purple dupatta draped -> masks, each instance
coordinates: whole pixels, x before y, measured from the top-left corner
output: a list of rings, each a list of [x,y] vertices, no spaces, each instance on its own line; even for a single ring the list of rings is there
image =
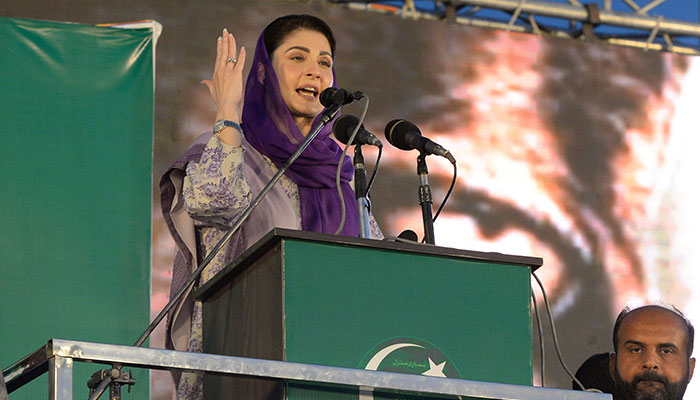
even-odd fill
[[[242,124],[246,141],[262,154],[270,158],[277,167],[281,168],[305,138],[296,124],[281,94],[278,81],[265,46],[263,32],[258,40],[250,73],[247,80],[242,119]],[[342,154],[342,149],[330,136],[333,124],[329,123],[320,132],[285,174],[298,185],[302,224],[302,230],[334,234],[341,220],[341,206],[335,183],[335,177],[338,161]],[[345,224],[340,234],[357,237],[360,233],[357,203],[349,183],[353,176],[353,168],[350,158],[346,156],[343,162],[340,179],[342,193],[346,209]],[[320,118],[320,114],[313,123],[315,128]],[[335,87],[335,70],[333,73]]]

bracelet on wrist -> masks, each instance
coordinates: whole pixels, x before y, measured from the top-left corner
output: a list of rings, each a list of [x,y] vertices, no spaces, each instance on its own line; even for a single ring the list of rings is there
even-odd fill
[[[223,130],[223,129],[227,127],[231,127],[237,130],[240,134],[244,134],[243,133],[241,126],[237,123],[229,120],[222,119],[220,119],[215,122],[213,129],[213,133],[216,134]]]

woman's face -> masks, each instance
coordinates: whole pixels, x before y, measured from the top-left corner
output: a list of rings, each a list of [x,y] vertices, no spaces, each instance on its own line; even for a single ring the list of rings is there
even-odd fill
[[[299,29],[289,34],[277,49],[272,53],[272,65],[278,80],[282,96],[291,113],[301,128],[302,124],[309,124],[324,108],[319,101],[320,92],[333,84],[332,59],[329,42],[324,35],[316,31],[305,29]]]

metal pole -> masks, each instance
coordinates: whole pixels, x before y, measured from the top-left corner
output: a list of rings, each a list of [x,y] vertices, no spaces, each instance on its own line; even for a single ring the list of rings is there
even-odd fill
[[[426,154],[421,153],[418,157],[417,171],[420,178],[419,195],[419,202],[421,206],[424,229],[424,242],[427,244],[435,244],[434,228],[432,216],[432,195],[430,187],[428,183],[428,169],[425,160]]]
[[[73,359],[68,357],[54,356],[48,360],[49,378],[49,400],[73,400],[73,390],[72,386],[73,380]]]
[[[588,13],[584,6],[542,1],[530,0],[523,2],[519,0],[458,0],[455,5],[468,5],[485,7],[507,11],[512,11],[519,7],[521,13],[525,13],[573,20],[582,22],[588,20]],[[623,13],[604,9],[599,12],[601,24],[638,29],[651,30],[658,26],[660,31],[674,35],[693,36],[700,37],[700,24],[668,19],[659,20],[659,18],[647,15]]]
[[[361,145],[357,144],[355,147],[353,160],[355,175],[354,174],[355,195],[357,200],[359,217],[360,231],[360,237],[365,238],[370,238],[369,219],[369,201],[367,197],[367,186],[364,159],[361,149]]]

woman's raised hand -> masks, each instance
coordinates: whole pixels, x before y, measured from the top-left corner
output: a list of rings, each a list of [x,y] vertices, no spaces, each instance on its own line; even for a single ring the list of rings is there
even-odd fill
[[[224,28],[221,36],[217,41],[217,55],[215,63],[213,76],[211,80],[203,80],[201,83],[207,86],[209,90],[213,100],[217,107],[217,120],[224,119],[240,123],[243,103],[243,70],[245,63],[246,52],[243,46],[237,55],[236,41],[233,35]],[[231,131],[231,128],[227,128],[226,131]]]

